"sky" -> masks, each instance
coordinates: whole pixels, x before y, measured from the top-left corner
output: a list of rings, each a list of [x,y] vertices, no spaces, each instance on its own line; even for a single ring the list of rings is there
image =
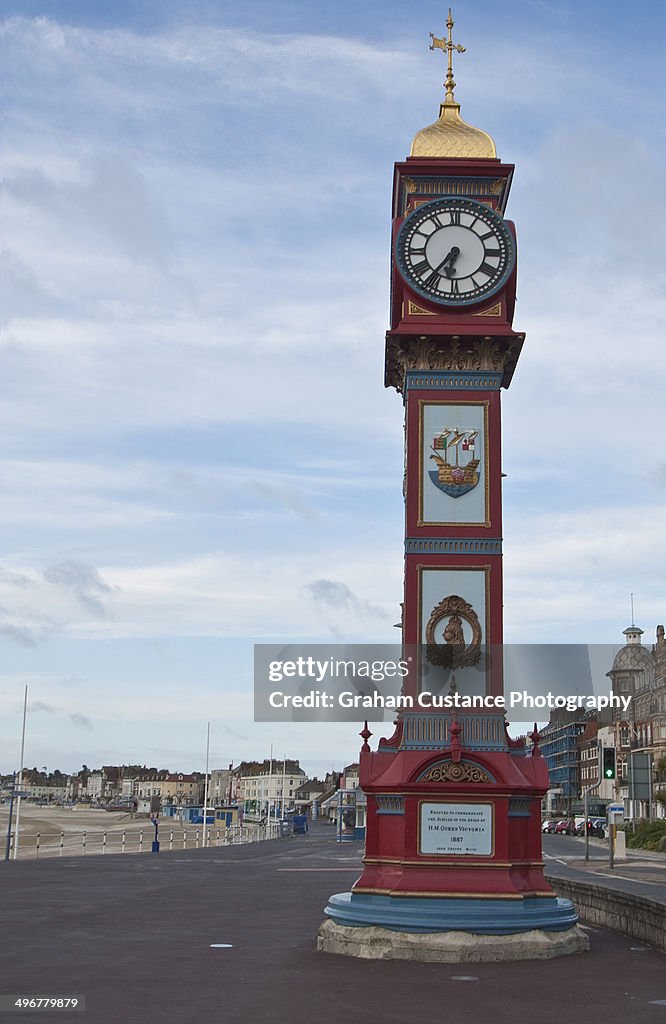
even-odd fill
[[[254,642],[396,642],[402,582],[402,409],[400,395],[383,387],[384,333],[388,327],[391,165],[407,156],[413,135],[436,117],[445,69],[441,54],[428,52],[429,32],[443,35],[446,9],[441,3],[381,1],[193,0],[0,0],[4,97],[0,380],[0,772],[18,768],[23,686],[30,686],[25,764],[65,770],[122,762],[203,771],[207,721],[211,722],[211,767],[250,758],[296,756],[311,775],[354,761],[360,745],[355,724],[277,724],[252,722],[252,654]],[[663,547],[666,476],[663,364],[665,143],[663,118],[665,9],[652,3],[508,1],[467,0],[454,7],[454,38],[468,48],[454,66],[463,118],[494,136],[500,158],[517,166],[508,209],[519,238],[518,299],[514,326],[528,335],[513,383],[503,395],[505,634],[506,642],[619,644],[630,619],[629,593],[648,644],[665,616]]]

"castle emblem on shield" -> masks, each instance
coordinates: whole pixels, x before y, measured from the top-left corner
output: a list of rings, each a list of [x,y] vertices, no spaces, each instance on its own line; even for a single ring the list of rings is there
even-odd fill
[[[434,485],[451,497],[457,498],[476,487],[479,481],[479,460],[476,456],[477,430],[463,430],[453,427],[448,427],[436,433],[431,446],[433,454],[429,456],[437,463],[437,469],[429,471],[429,476]]]

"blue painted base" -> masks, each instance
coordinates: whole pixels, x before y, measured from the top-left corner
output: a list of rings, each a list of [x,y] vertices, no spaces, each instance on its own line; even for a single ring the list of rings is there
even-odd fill
[[[346,892],[331,896],[325,910],[326,915],[340,925],[363,927],[374,926],[384,927],[395,931],[427,933],[449,931],[459,931],[489,935],[513,934],[538,929],[549,931],[563,931],[576,925],[578,916],[571,901],[554,897],[530,897],[519,900],[392,897],[388,896]]]

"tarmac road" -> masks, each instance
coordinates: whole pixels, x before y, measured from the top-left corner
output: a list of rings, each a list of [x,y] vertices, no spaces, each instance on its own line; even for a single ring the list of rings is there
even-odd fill
[[[612,932],[591,929],[592,952],[545,962],[445,965],[366,961],[315,952],[315,936],[329,894],[347,889],[359,874],[359,848],[337,844],[324,825],[303,837],[238,847],[167,853],[4,863],[0,871],[2,993],[75,994],[86,996],[85,1013],[57,1012],[60,1021],[192,1024],[199,1021],[274,1024],[332,1024],[359,1019],[372,1024],[406,1024],[413,1020],[510,1024],[529,1019],[549,1023],[571,1018],[579,1024],[613,1024],[639,1018],[642,1024],[666,1024],[666,997],[666,960],[663,955]],[[44,1020],[44,1013],[20,1014],[25,1020]]]
[[[542,834],[542,849],[546,859],[556,858],[569,859],[584,859],[585,843],[585,838],[564,835]],[[608,862],[608,841],[589,837],[589,853],[590,859]]]

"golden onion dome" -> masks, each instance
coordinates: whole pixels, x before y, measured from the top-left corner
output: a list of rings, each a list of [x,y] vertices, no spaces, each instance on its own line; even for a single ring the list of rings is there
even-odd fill
[[[460,118],[460,105],[455,101],[454,92],[456,84],[453,77],[452,58],[453,52],[464,53],[466,48],[452,41],[453,17],[449,8],[447,22],[447,37],[438,38],[432,32],[430,50],[441,50],[447,57],[448,64],[444,86],[446,91],[445,102],[440,105],[440,112],[438,120],[419,131],[413,139],[410,156],[415,157],[444,157],[458,159],[496,159],[496,151],[494,141],[487,133],[468,124]]]
[[[494,142],[489,134],[466,123],[460,116],[460,103],[445,102],[440,105],[440,115],[437,121],[419,131],[413,139],[410,156],[417,157],[443,157],[463,159],[468,158],[496,158],[496,150]]]

